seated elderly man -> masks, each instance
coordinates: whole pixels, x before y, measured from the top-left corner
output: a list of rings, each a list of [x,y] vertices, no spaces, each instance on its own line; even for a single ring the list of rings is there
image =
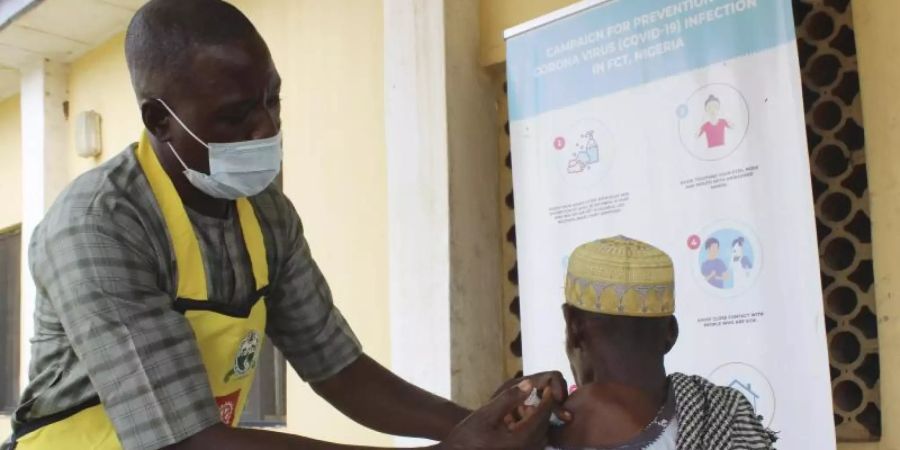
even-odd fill
[[[662,251],[648,244],[623,237],[616,237],[587,243],[576,248],[570,257],[566,281],[564,313],[566,322],[567,352],[578,388],[568,399],[564,407],[575,415],[572,423],[552,431],[551,444],[560,449],[651,449],[706,450],[771,449],[776,436],[762,425],[753,408],[741,393],[729,388],[716,386],[701,377],[674,373],[667,376],[663,356],[672,349],[678,336],[678,326],[674,315],[674,274],[672,260]]]

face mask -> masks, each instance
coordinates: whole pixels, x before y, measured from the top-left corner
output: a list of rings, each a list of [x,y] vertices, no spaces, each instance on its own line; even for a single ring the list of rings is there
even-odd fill
[[[206,143],[189,129],[163,100],[157,99],[188,134],[208,149],[210,175],[189,168],[181,158],[170,142],[166,142],[173,153],[184,168],[184,174],[191,184],[211,197],[229,200],[256,195],[261,192],[273,182],[280,170],[282,159],[282,138],[281,131],[269,138],[227,143]]]

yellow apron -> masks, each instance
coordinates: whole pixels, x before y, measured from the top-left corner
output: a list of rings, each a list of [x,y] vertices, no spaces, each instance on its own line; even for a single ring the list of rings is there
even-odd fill
[[[250,202],[245,197],[236,201],[239,220],[255,278],[257,293],[245,308],[237,308],[209,302],[204,266],[199,244],[179,195],[156,157],[145,131],[136,151],[138,160],[148,180],[169,230],[176,259],[178,274],[177,298],[173,304],[174,309],[183,313],[192,327],[219,411],[222,422],[230,426],[236,426],[244,407],[254,378],[257,361],[264,337],[266,314],[264,296],[268,281],[268,268],[262,232]],[[16,450],[74,449],[93,450],[122,449],[121,444],[110,421],[98,399],[49,418],[35,420],[34,424],[18,434]]]

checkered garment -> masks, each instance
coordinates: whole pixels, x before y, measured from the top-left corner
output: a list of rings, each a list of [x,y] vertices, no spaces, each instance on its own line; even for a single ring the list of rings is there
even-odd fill
[[[101,402],[125,450],[154,450],[179,442],[219,421],[219,414],[191,327],[184,315],[171,308],[177,293],[177,269],[168,229],[132,147],[75,180],[60,196],[35,231],[29,249],[29,260],[37,291],[30,380],[11,423],[17,433],[40,420]],[[314,382],[330,378],[357,359],[363,348],[334,304],[327,282],[313,259],[297,213],[290,201],[278,190],[271,187],[250,199],[262,229],[270,274],[266,334],[304,380]],[[238,307],[253,299],[256,286],[235,208],[231,207],[225,219],[209,218],[187,210],[203,255],[210,301]],[[0,430],[1,441],[8,430]],[[9,450],[8,441],[0,449]]]
[[[701,377],[674,373],[670,378],[676,398],[676,404],[679,427],[678,450],[741,450],[774,449],[773,445],[776,440],[776,435],[762,425],[752,406],[740,392],[731,388],[717,386]]]

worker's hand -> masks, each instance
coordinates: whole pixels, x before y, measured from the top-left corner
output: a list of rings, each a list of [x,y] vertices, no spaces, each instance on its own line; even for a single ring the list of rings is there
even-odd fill
[[[520,450],[543,450],[546,446],[550,415],[555,402],[550,391],[546,389],[539,405],[529,408],[523,417],[510,421],[507,418],[521,407],[536,386],[529,380],[523,380],[517,385],[507,388],[501,392],[488,404],[473,413],[455,428],[447,439],[436,448],[443,450],[511,449]]]
[[[553,406],[553,413],[559,419],[567,423],[572,421],[572,414],[563,408],[563,404],[568,396],[567,382],[559,371],[548,371],[510,380],[506,382],[495,392],[494,398],[509,388],[518,384],[526,380],[530,381],[539,392],[543,393],[549,391],[554,401]],[[511,411],[509,416],[504,419],[505,421],[516,420],[520,419],[522,414],[527,413],[528,407],[524,407],[515,411]]]

